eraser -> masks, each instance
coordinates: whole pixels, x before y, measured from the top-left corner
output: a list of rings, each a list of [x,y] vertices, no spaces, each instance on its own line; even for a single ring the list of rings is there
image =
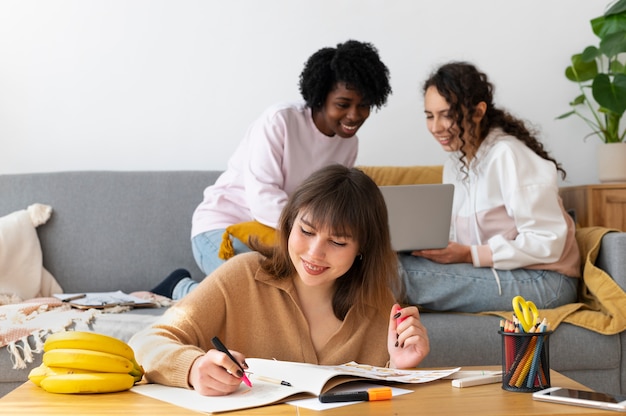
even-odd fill
[[[488,384],[497,383],[502,381],[502,377],[501,373],[496,375],[485,375],[479,376],[469,377],[458,379],[454,379],[451,383],[453,387],[458,387],[458,388],[475,386],[480,385]]]

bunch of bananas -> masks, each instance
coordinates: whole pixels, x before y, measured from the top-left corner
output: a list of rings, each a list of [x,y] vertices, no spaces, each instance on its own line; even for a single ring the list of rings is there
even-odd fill
[[[127,390],[143,378],[144,370],[135,360],[134,352],[128,344],[116,338],[96,333],[76,331],[68,331],[51,334],[44,343],[43,363],[30,371],[29,378],[32,382],[49,392],[56,393],[107,393]]]

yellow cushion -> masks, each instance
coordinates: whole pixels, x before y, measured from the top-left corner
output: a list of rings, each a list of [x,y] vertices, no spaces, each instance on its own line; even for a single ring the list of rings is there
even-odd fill
[[[265,245],[271,245],[275,244],[276,238],[276,230],[257,221],[250,221],[232,225],[226,228],[218,255],[222,259],[227,260],[235,255],[230,236],[237,238],[249,246],[249,239],[252,237],[256,238],[259,242]]]
[[[358,167],[374,180],[375,183],[380,186],[393,185],[418,184],[428,184],[441,183],[442,179],[443,165],[434,165],[432,166],[360,166]]]

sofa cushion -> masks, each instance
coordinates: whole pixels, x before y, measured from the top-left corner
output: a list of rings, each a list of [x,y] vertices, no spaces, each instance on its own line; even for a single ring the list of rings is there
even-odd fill
[[[431,166],[360,166],[358,167],[374,180],[375,183],[380,186],[416,184],[427,184],[442,183],[443,166],[439,165]]]
[[[41,296],[49,296],[54,293],[61,293],[62,289],[54,278],[43,266],[43,255],[36,229],[40,225],[46,222],[50,217],[52,208],[47,205],[35,203],[22,210],[15,211],[0,218],[0,294],[14,296],[23,299],[28,299]]]

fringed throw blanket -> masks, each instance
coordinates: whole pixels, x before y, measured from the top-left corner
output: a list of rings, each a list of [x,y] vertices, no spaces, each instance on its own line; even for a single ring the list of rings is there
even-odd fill
[[[101,309],[76,309],[54,297],[41,297],[23,301],[17,296],[0,294],[0,348],[6,346],[13,363],[13,369],[21,369],[26,368],[27,364],[33,362],[33,353],[43,353],[43,344],[48,334],[68,330],[77,323],[92,324],[98,315],[105,313],[121,313],[131,310],[131,306],[114,306]],[[132,295],[153,303],[159,307],[169,307],[174,303],[171,299],[145,291],[131,293]],[[32,342],[28,341],[32,335]]]
[[[11,356],[14,370],[26,368],[26,364],[33,362],[33,353],[41,353],[43,349],[43,343],[47,335],[54,332],[65,331],[76,322],[91,323],[100,312],[94,309],[86,310],[74,309],[55,298],[37,298],[22,302],[15,298],[5,298],[0,300],[0,347],[6,347]],[[33,336],[34,348],[29,341],[29,336]]]

